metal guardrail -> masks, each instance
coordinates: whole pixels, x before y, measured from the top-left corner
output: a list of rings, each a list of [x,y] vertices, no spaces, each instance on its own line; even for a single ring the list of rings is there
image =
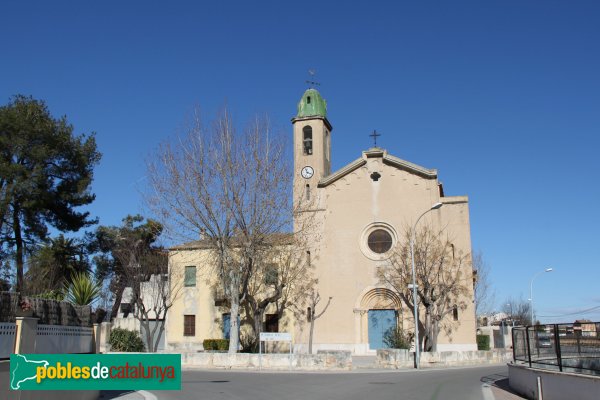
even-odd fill
[[[584,322],[580,323],[550,324],[513,328],[512,332],[513,350],[513,358],[515,363],[519,362],[527,364],[531,367],[558,370],[558,371],[593,375],[600,375],[600,323],[594,322]]]

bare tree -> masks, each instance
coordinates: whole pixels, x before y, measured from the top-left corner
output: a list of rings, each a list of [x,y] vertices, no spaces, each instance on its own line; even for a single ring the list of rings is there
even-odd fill
[[[502,306],[502,310],[508,317],[516,325],[532,325],[531,316],[531,305],[529,301],[525,299],[522,296],[518,298],[512,297],[507,298]]]
[[[306,251],[307,245],[303,239],[305,235],[298,233],[294,235],[292,234],[274,235],[273,244],[265,258],[259,263],[250,284],[247,299],[247,315],[252,319],[253,333],[257,339],[263,329],[264,313],[270,305],[274,305],[279,321],[283,316],[285,311],[289,311],[296,317],[300,317],[310,291],[316,283],[310,259],[310,252]]]
[[[145,334],[148,351],[156,352],[165,328],[166,316],[168,311],[179,297],[183,286],[182,274],[169,268],[167,253],[163,249],[153,245],[162,231],[162,226],[151,219],[142,225],[143,217],[139,216],[129,216],[124,219],[124,226],[114,229],[114,245],[112,253],[120,267],[120,279],[123,285],[131,289],[130,303],[133,307],[133,316],[139,321],[141,329]]]
[[[468,285],[472,285],[472,276],[470,268],[470,256],[464,254],[456,248],[452,242],[440,232],[434,231],[427,227],[415,233],[414,253],[417,291],[420,306],[426,311],[423,319],[419,318],[419,324],[423,337],[416,340],[419,346],[422,340],[424,351],[436,351],[438,336],[442,328],[449,334],[457,322],[449,321],[446,317],[456,310],[464,310],[467,306]],[[412,291],[409,287],[412,283],[412,271],[410,249],[411,230],[406,228],[404,235],[404,240],[397,244],[387,265],[379,269],[378,273],[381,283],[389,286],[395,290],[409,309],[414,310]]]
[[[310,323],[309,340],[309,346],[308,353],[312,355],[312,347],[315,321],[323,315],[327,310],[330,304],[333,297],[329,297],[327,303],[321,312],[317,313],[316,309],[321,299],[319,292],[314,288],[310,292],[309,298],[309,302],[310,306],[307,310],[307,316]]]
[[[495,301],[495,292],[491,285],[489,276],[491,269],[489,264],[484,259],[481,250],[474,253],[472,260],[474,278],[473,280],[475,308],[476,315],[489,314]]]
[[[150,184],[148,203],[173,239],[204,240],[214,260],[213,276],[218,279],[230,304],[230,353],[236,352],[239,346],[239,334],[238,319],[241,304],[247,299],[250,281],[270,245],[272,236],[292,226],[292,208],[290,202],[291,183],[292,173],[285,152],[282,138],[271,133],[268,120],[256,118],[242,134],[236,132],[230,114],[225,110],[216,120],[210,129],[204,129],[196,112],[186,135],[173,144],[165,143],[148,163],[148,176]]]

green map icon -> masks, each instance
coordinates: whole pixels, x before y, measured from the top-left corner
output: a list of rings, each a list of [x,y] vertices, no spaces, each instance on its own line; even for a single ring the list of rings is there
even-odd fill
[[[47,367],[50,363],[45,360],[41,360],[37,361],[28,359],[26,356],[19,354],[14,354],[10,361],[11,378],[10,385],[12,390],[19,390],[23,382],[36,379],[37,375],[37,367]]]

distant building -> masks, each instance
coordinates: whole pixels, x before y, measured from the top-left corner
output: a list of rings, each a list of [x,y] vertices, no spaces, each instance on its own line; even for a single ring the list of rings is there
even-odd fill
[[[136,313],[136,306],[133,300],[133,292],[131,287],[126,287],[123,292],[122,299],[118,312],[117,317],[113,319],[112,323],[114,328],[120,328],[139,332],[142,339],[148,349],[145,332],[141,330],[139,319],[135,317]],[[159,300],[161,296],[156,296],[156,291],[165,289],[169,286],[160,284],[160,280],[168,279],[166,275],[152,275],[149,281],[140,283],[140,291],[144,306],[148,311],[154,308],[154,302]],[[149,311],[149,317],[150,329],[152,330],[156,324],[162,322],[162,315],[157,315],[153,311]],[[163,350],[165,347],[165,333],[164,331],[159,343],[158,350]]]
[[[596,337],[598,332],[598,328],[596,323],[595,323],[590,320],[584,319],[576,320],[573,324],[573,330],[575,335],[586,337]]]

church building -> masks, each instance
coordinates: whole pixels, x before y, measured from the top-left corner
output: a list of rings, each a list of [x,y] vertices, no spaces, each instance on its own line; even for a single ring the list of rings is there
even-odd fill
[[[473,275],[470,262],[471,245],[468,200],[467,196],[446,196],[435,169],[429,169],[401,159],[378,147],[369,148],[339,170],[331,172],[332,133],[334,129],[327,117],[327,104],[318,91],[311,88],[302,95],[293,120],[294,166],[293,195],[295,204],[306,204],[307,208],[295,218],[305,218],[310,214],[317,222],[316,239],[307,250],[318,281],[318,291],[322,299],[316,311],[320,311],[332,297],[326,312],[315,322],[313,350],[349,350],[354,354],[373,354],[376,349],[385,347],[383,336],[388,329],[399,326],[410,332],[415,328],[411,310],[391,288],[381,283],[377,273],[388,261],[390,253],[422,214],[428,210],[418,224],[447,232],[456,248],[468,255],[468,262],[462,266],[464,306],[447,316],[452,330],[441,330],[438,339],[438,351],[455,350],[477,350],[475,335],[476,325],[473,298]],[[194,276],[204,257],[202,247],[180,246],[170,257],[171,268],[185,269],[186,286],[183,295],[169,311],[166,336],[167,346],[174,349],[200,349],[203,339],[227,336],[227,315],[215,302],[215,292]],[[295,351],[304,352],[308,349],[309,323],[304,318],[290,324]]]

